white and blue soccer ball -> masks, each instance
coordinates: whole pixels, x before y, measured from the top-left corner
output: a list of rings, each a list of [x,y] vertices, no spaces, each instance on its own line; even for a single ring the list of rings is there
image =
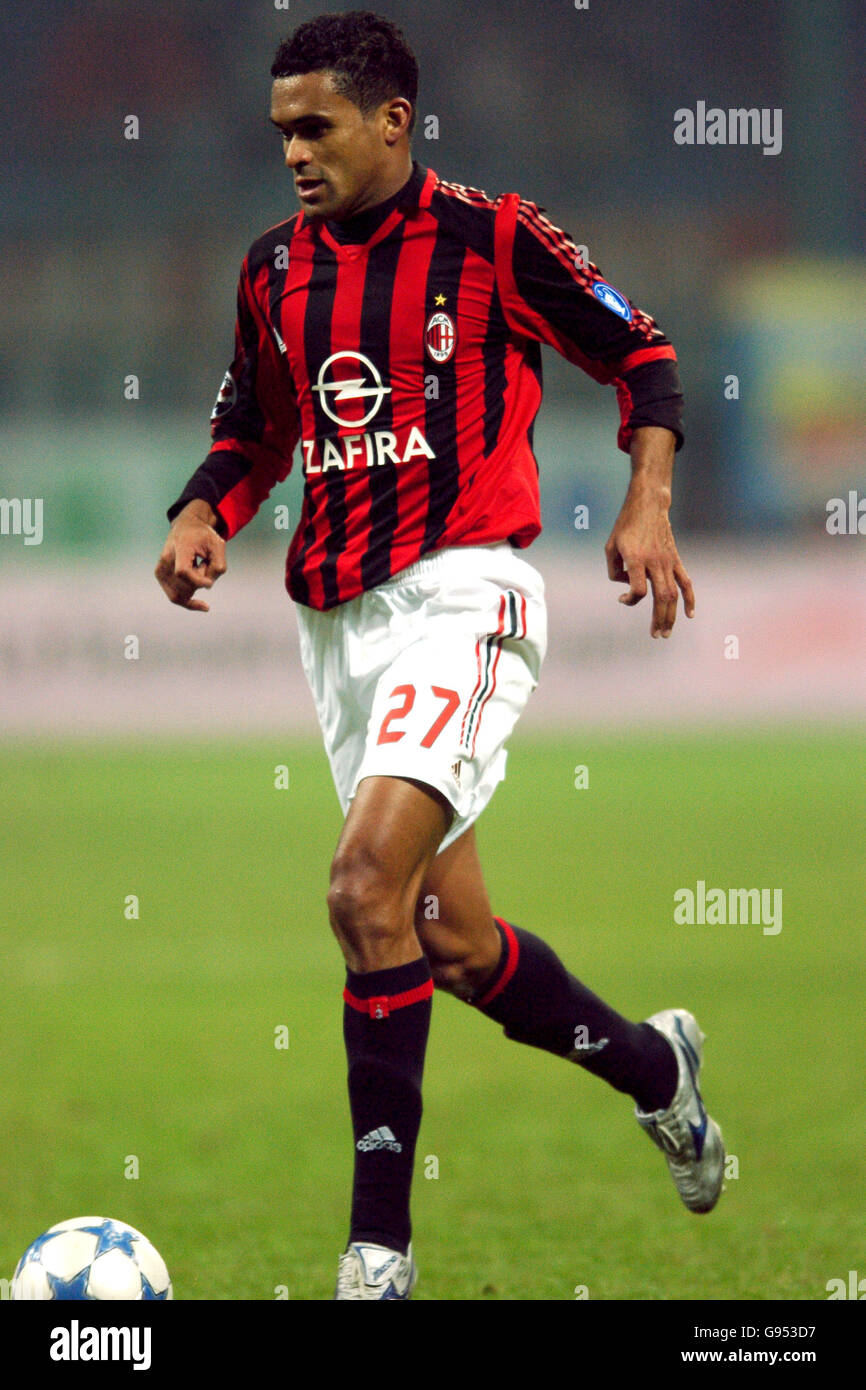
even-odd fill
[[[172,1286],[164,1260],[143,1234],[125,1223],[100,1217],[81,1217],[58,1223],[34,1240],[21,1257],[12,1280],[11,1299],[16,1300],[83,1300],[112,1301],[167,1300],[173,1298]]]

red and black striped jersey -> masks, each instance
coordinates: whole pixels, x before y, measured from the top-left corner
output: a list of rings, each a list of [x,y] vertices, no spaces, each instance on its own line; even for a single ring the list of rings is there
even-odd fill
[[[416,163],[409,181],[393,198],[347,223],[327,223],[300,213],[260,236],[244,259],[239,284],[234,357],[213,410],[211,451],[168,512],[170,521],[194,497],[209,501],[227,538],[239,532],[289,470],[298,444],[305,481],[302,512],[286,558],[286,586],[295,601],[325,610],[370,589],[436,548],[504,541],[527,547],[541,530],[538,470],[532,447],[534,421],[542,398],[541,344],[549,344],[600,382],[615,386],[620,410],[619,446],[626,451],[634,428],[647,424],[669,427],[681,446],[681,397],[674,349],[653,320],[608,284],[593,263],[583,264],[578,248],[535,204],[510,193],[496,198],[448,181]]]

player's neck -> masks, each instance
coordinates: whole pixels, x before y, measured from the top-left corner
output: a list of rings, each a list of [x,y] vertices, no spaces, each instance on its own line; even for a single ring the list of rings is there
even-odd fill
[[[393,198],[404,189],[412,176],[414,167],[411,152],[407,151],[405,159],[388,177],[383,180],[371,194],[369,202],[353,211],[352,217],[358,217],[374,211]]]
[[[371,203],[362,210],[354,213],[349,217],[339,220],[328,220],[326,224],[332,236],[342,243],[364,243],[376,232],[382,223],[399,203],[403,191],[414,176],[414,165],[410,164],[406,177],[399,182],[390,194]]]

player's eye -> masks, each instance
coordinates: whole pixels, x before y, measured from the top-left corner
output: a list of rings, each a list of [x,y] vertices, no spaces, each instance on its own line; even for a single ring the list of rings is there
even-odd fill
[[[308,127],[302,127],[298,130],[294,132],[283,130],[280,133],[283,140],[287,142],[291,140],[294,134],[298,134],[303,138],[311,140],[317,140],[324,134],[324,127],[320,126],[310,126]]]

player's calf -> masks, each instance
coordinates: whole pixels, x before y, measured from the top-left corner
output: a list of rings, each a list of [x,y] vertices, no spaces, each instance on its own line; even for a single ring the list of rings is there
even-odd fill
[[[424,917],[423,909],[416,910],[416,932],[429,963],[435,987],[469,1003],[482,992],[485,984],[495,971],[501,952],[500,938],[491,916],[486,930],[483,924],[473,924],[472,931],[457,931],[446,922],[431,922]]]
[[[360,782],[332,866],[328,903],[331,925],[343,949],[347,965],[343,1021],[355,1157],[349,1247],[383,1247],[391,1255],[407,1256],[411,1231],[409,1200],[415,1151],[422,1110],[422,1081],[434,982],[414,930],[413,909],[422,879],[447,824],[442,808],[424,792],[398,779],[372,778]]]
[[[529,932],[498,917],[495,922],[501,937],[501,953],[496,968],[470,1002],[485,1015],[502,1024],[507,1037],[569,1059],[608,1082],[613,1088],[632,1095],[643,1112],[664,1109],[671,1101],[677,1088],[678,1062],[668,1041],[647,1023],[631,1023],[573,976],[546,942]]]

